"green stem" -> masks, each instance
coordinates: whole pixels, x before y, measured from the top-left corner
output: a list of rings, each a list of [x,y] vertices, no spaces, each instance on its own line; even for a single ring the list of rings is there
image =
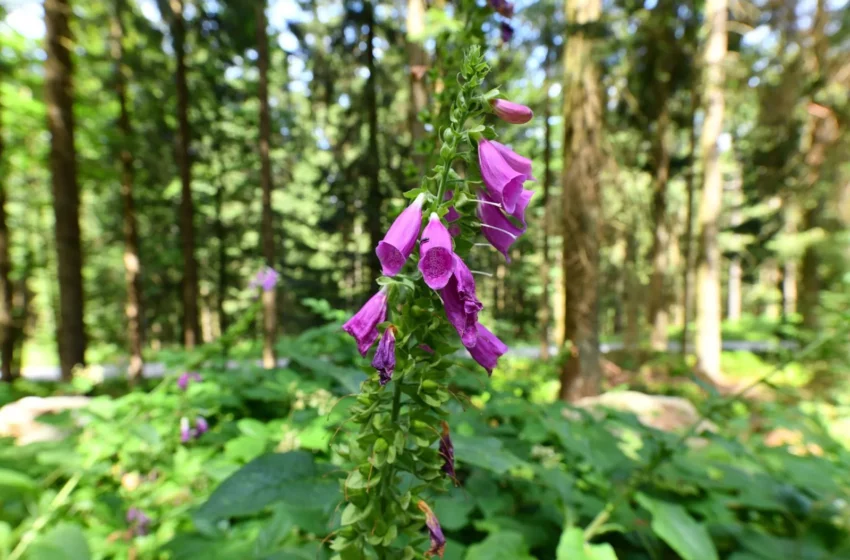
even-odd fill
[[[70,479],[69,479],[50,504],[47,510],[36,519],[31,527],[22,537],[17,545],[8,558],[8,560],[18,560],[23,554],[38,534],[51,520],[55,511],[64,505],[81,478],[82,474],[76,474]]]
[[[442,204],[445,193],[448,180],[448,176],[451,170],[453,162],[457,153],[457,145],[456,145],[450,156],[443,161],[443,169],[438,188],[437,198],[433,209],[436,210]],[[469,116],[469,111],[465,111],[460,119],[457,120],[457,124],[452,126],[451,129],[454,134],[455,142],[464,135],[462,133],[464,124]]]

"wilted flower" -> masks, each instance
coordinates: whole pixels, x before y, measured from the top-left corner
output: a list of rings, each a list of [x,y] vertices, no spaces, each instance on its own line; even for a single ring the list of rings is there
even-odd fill
[[[478,216],[481,221],[482,234],[491,244],[505,256],[506,260],[510,263],[509,250],[510,246],[524,233],[525,229],[517,227],[504,214],[492,198],[482,191],[478,191],[479,203]],[[524,219],[524,208],[519,200],[519,206],[515,206],[514,213],[518,207],[522,208],[521,215]],[[526,206],[528,202],[524,201]]]
[[[202,378],[200,374],[196,372],[184,372],[178,377],[177,384],[180,389],[186,391],[190,381],[201,382]]]
[[[395,354],[395,327],[391,324],[385,331],[380,341],[371,365],[379,371],[379,381],[382,386],[386,385],[391,379],[396,365]]]
[[[495,335],[485,327],[479,323],[477,326],[477,341],[474,347],[466,347],[470,354],[476,362],[487,370],[488,375],[492,374],[492,370],[497,366],[498,360],[509,348]]]
[[[511,124],[523,124],[529,122],[533,117],[533,112],[529,107],[503,99],[494,99],[489,102],[494,112],[500,119]]]
[[[434,555],[444,558],[446,540],[443,534],[439,521],[429,506],[424,501],[420,500],[417,505],[420,510],[425,514],[425,521],[429,531],[431,544],[431,548],[426,552],[425,556],[429,558]]]
[[[514,29],[510,23],[502,21],[500,25],[500,30],[501,38],[504,43],[508,43],[513,39]]]
[[[196,428],[195,437],[198,437],[208,431],[209,427],[207,420],[205,418],[198,416],[195,423]]]
[[[387,276],[395,276],[402,268],[412,252],[420,232],[422,217],[422,208],[426,195],[422,193],[401,213],[388,230],[384,238],[377,246],[376,253],[381,263],[383,274]]]
[[[126,522],[131,525],[133,533],[137,536],[142,536],[147,534],[149,525],[151,520],[146,514],[136,507],[130,507],[126,515]]]
[[[434,353],[433,347],[432,349],[429,345],[422,343],[424,344],[419,344],[418,348],[430,354]]]
[[[442,469],[448,476],[454,480],[456,479],[454,464],[454,451],[453,444],[450,437],[448,422],[442,421],[442,431],[440,439],[439,453],[445,462]]]
[[[451,237],[446,227],[436,213],[432,213],[422,235],[420,246],[420,255],[419,268],[427,285],[434,290],[438,290],[444,288],[451,277],[454,265]]]
[[[369,349],[378,337],[377,325],[385,321],[387,312],[387,287],[383,287],[379,292],[372,296],[360,310],[343,325],[342,329],[356,339],[360,355],[365,356]]]
[[[508,17],[509,18],[513,16],[514,7],[512,3],[506,0],[489,0],[490,6],[498,13],[504,17]]]
[[[192,439],[194,434],[192,429],[190,427],[189,421],[186,417],[182,417],[180,421],[180,439],[182,443],[187,443]]]
[[[250,289],[262,288],[263,291],[268,292],[274,290],[274,289],[278,282],[280,277],[279,273],[270,267],[266,266],[258,272],[249,284]]]
[[[474,279],[472,273],[460,257],[455,255],[454,271],[445,288],[440,291],[447,317],[458,333],[464,345],[470,347],[475,345],[477,336],[476,325],[479,311],[483,308],[482,303],[477,299]]]
[[[506,211],[511,212],[515,209],[517,200],[522,190],[524,181],[528,179],[526,175],[518,171],[506,160],[497,147],[497,143],[483,138],[479,143],[478,148],[479,162],[482,178],[487,191],[493,200],[501,204]]]

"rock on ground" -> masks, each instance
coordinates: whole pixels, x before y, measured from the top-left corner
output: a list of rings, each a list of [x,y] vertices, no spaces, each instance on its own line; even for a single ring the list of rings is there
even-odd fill
[[[66,410],[75,410],[86,407],[90,401],[89,397],[79,396],[54,396],[50,397],[26,397],[0,408],[0,437],[15,437],[18,445],[24,445],[36,442],[62,440],[66,433],[58,427],[38,422],[38,417],[44,414],[53,414],[62,412]]]
[[[701,420],[701,416],[694,405],[686,398],[658,395],[654,395],[633,391],[615,391],[592,397],[584,397],[576,402],[574,406],[592,411],[599,411],[606,408],[634,414],[642,424],[660,430],[672,432],[681,432],[687,430],[695,423],[701,421],[700,431],[705,430],[713,431],[715,427],[712,423],[706,420]]]

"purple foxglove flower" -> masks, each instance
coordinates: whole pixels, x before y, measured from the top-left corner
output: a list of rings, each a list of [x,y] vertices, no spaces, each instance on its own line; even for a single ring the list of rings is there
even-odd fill
[[[360,310],[343,325],[342,329],[356,339],[359,353],[364,357],[369,349],[378,337],[377,325],[385,321],[387,313],[387,288],[383,287],[379,292],[372,296]]]
[[[504,17],[509,18],[513,16],[514,7],[512,3],[506,0],[489,0],[490,6],[498,13]]]
[[[479,312],[483,307],[482,303],[477,299],[474,279],[472,273],[459,256],[455,255],[455,264],[453,274],[446,287],[440,291],[447,317],[458,333],[464,345],[468,347],[474,346],[477,338],[476,326]]]
[[[420,255],[419,268],[427,285],[434,290],[439,290],[445,287],[452,275],[454,264],[451,235],[436,213],[431,213],[428,223],[424,229],[420,243]]]
[[[274,289],[278,282],[280,277],[279,273],[270,267],[266,266],[258,272],[249,284],[250,289],[262,288],[263,291],[268,292],[274,290]]]
[[[390,325],[385,331],[380,341],[371,365],[379,371],[379,381],[382,386],[386,385],[391,380],[396,363],[395,356],[395,327]]]
[[[380,241],[376,249],[376,253],[381,263],[383,274],[387,276],[395,276],[402,268],[413,250],[420,231],[422,219],[422,208],[425,198],[425,193],[418,196],[398,217],[391,226],[382,241]]]
[[[425,520],[430,536],[431,547],[425,554],[426,558],[436,555],[443,559],[444,555],[446,541],[439,522],[436,516],[428,505],[424,501],[420,500],[417,505],[420,510],[425,514]]]
[[[457,210],[453,207],[451,207],[445,216],[446,221],[450,223],[460,219],[460,215]],[[447,201],[453,199],[453,190],[448,190],[443,199]]]
[[[209,426],[207,420],[200,416],[196,418],[195,426],[196,428],[196,438],[203,434],[209,430]]]
[[[440,439],[439,453],[445,462],[442,469],[448,476],[454,480],[456,477],[454,465],[454,451],[453,444],[450,437],[448,422],[442,421],[442,431]]]
[[[502,120],[510,124],[524,124],[530,121],[533,117],[533,112],[529,107],[503,99],[494,99],[490,101],[494,114]]]
[[[177,381],[178,386],[181,390],[186,391],[191,381],[199,382],[203,380],[200,374],[196,372],[183,372],[179,377]]]
[[[496,143],[482,138],[478,146],[479,164],[483,181],[487,191],[496,202],[501,203],[506,212],[513,212],[527,176],[514,168],[505,158],[499,150]]]
[[[524,176],[523,181],[537,181],[533,175],[532,164],[531,160],[516,153],[510,148],[496,141],[492,141],[491,143],[509,166],[518,173]],[[512,212],[513,210],[505,210]]]
[[[500,32],[503,43],[508,43],[513,39],[514,30],[511,24],[503,21],[500,25]]]
[[[529,203],[535,192],[524,188],[517,201],[516,209],[511,214],[511,216],[519,220],[523,223],[523,229],[527,229],[527,225],[525,213]]]
[[[133,534],[136,536],[142,536],[148,534],[148,529],[151,519],[146,514],[136,507],[131,507],[128,511],[126,517],[127,523],[131,525]]]
[[[509,250],[510,246],[514,243],[525,230],[514,225],[504,214],[491,198],[484,191],[479,191],[478,195],[479,201],[478,216],[482,223],[481,230],[485,238],[498,250],[505,256],[506,260],[510,263]]]
[[[182,417],[180,421],[180,439],[182,443],[186,443],[190,441],[193,436],[193,432],[190,427],[189,421],[186,417]]]
[[[509,349],[506,345],[490,331],[485,327],[479,323],[477,327],[478,336],[477,341],[474,347],[467,347],[467,350],[476,362],[487,370],[489,376],[493,370],[498,365],[498,359]]]

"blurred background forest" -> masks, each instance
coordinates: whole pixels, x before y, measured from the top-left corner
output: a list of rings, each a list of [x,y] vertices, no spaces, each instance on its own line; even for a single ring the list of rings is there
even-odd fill
[[[450,558],[554,558],[562,527],[587,524],[634,472],[645,494],[618,507],[600,535],[624,558],[850,558],[847,459],[850,356],[850,11],[846,0],[589,0],[525,1],[137,0],[4,0],[0,5],[0,350],[2,361],[1,405],[26,397],[75,397],[92,404],[88,423],[56,404],[51,428],[66,435],[58,442],[0,446],[0,558],[208,558],[315,558],[334,525],[334,496],[307,512],[281,499],[231,512],[203,505],[217,484],[266,451],[309,450],[317,462],[338,463],[329,438],[346,414],[335,398],[358,390],[361,364],[338,326],[373,293],[379,268],[373,249],[439,152],[432,123],[466,42],[483,44],[492,69],[489,85],[536,112],[533,120],[499,138],[535,161],[529,233],[512,247],[510,263],[489,247],[476,247],[472,259],[487,324],[512,347],[489,388],[480,378],[458,386],[473,396],[457,452],[466,489],[444,498]],[[648,474],[642,461],[654,444],[667,449],[692,421],[711,421],[713,436]],[[191,449],[176,442],[176,420],[189,409],[201,411],[213,428]],[[603,422],[562,412],[606,394],[615,409]],[[152,378],[198,369],[206,380],[182,390]],[[266,265],[281,273],[280,283],[260,297],[251,280]],[[130,504],[146,511],[145,531],[125,514]],[[26,436],[19,424],[0,423],[0,436]],[[76,542],[85,556],[56,551],[59,543]],[[684,531],[684,541],[671,537],[660,518]],[[752,401],[736,391],[757,384]],[[110,435],[119,420],[128,432]]]

